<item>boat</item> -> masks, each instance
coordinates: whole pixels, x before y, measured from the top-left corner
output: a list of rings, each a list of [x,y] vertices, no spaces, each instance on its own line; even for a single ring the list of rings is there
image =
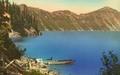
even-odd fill
[[[49,60],[45,62],[45,64],[52,65],[62,65],[69,64],[73,64],[75,62],[72,60]]]

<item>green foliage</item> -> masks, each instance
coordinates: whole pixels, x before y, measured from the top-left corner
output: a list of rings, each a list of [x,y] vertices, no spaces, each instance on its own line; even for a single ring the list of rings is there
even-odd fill
[[[118,56],[114,53],[112,52],[114,51],[109,51],[108,54],[104,52],[103,51],[102,60],[104,68],[103,66],[102,71],[102,75],[120,75],[120,64],[118,63],[119,61]]]
[[[9,38],[8,33],[9,24],[5,23],[7,24],[3,23],[5,21],[2,19],[6,18],[3,16],[4,12],[8,13],[8,11],[10,4],[8,0],[0,0],[0,53],[4,53],[10,60],[15,59],[17,59],[21,57],[22,54],[23,56],[23,51],[22,53],[23,50],[18,49],[11,39]],[[4,5],[5,1],[6,3],[6,8]]]
[[[23,52],[20,52],[23,50],[18,49],[16,46],[8,36],[8,33],[5,31],[1,32],[0,33],[0,52],[2,52],[6,55],[7,55],[10,60],[15,59],[17,59],[21,57],[22,54],[23,56]]]
[[[20,5],[20,6],[15,4],[16,3],[10,4],[9,7],[9,12],[11,16],[11,23],[13,30],[17,31],[18,32],[22,34],[20,35],[26,35],[24,28],[30,29],[28,28],[32,27],[37,30],[35,31],[38,31],[38,29],[36,25],[37,25],[37,23],[34,15],[29,14],[28,10],[26,6],[27,5]]]
[[[106,68],[110,68],[111,66],[112,65],[117,64],[118,60],[119,62],[117,55],[112,52],[114,51],[109,51],[108,55],[104,52],[103,51],[102,60],[103,64]]]
[[[38,26],[39,24],[36,18],[35,19],[35,15],[29,13],[27,8],[26,5],[19,5],[21,6],[14,4],[16,3],[12,3],[12,4],[7,0],[0,0],[0,26],[2,23],[1,22],[2,18],[2,14],[6,11],[7,12],[11,15],[11,23],[13,30],[17,31],[18,32],[22,34],[20,35],[26,35],[25,30],[24,32],[24,28],[28,28],[28,30],[31,26],[35,29],[36,29],[37,32],[41,31],[38,29]],[[4,4],[6,2],[7,7],[5,9]]]

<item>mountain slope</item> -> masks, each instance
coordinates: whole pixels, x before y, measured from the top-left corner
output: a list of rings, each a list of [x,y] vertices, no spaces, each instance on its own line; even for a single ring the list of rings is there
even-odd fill
[[[20,17],[16,20],[16,18],[12,18],[14,19],[11,21],[17,21],[12,23],[13,27],[14,30],[21,33],[24,33],[26,36],[30,32],[37,34],[38,33],[41,31],[69,31],[73,30],[86,31],[120,31],[120,12],[116,10],[109,7],[105,7],[89,13],[85,14],[78,15],[68,10],[62,10],[53,12],[49,12],[41,9],[30,7],[25,6],[27,5],[16,5],[19,9],[18,13],[14,14],[13,16],[15,17],[17,16],[16,14],[18,14],[21,15],[17,17]],[[19,26],[20,28],[17,27]],[[22,29],[22,32],[21,31]]]
[[[118,11],[108,7],[103,7],[105,8],[102,8],[98,10],[84,15],[85,16],[80,16],[79,22],[81,26],[84,26],[82,27],[87,29],[85,30],[90,30],[88,29],[93,30],[108,31],[120,31],[120,12],[118,12]],[[87,27],[84,27],[85,26]]]

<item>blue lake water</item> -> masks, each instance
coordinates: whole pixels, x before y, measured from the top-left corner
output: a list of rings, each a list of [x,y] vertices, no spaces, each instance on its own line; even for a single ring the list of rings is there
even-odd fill
[[[101,66],[102,68],[101,56],[103,51],[114,50],[119,52],[120,46],[120,32],[44,32],[42,36],[37,37],[33,38],[25,38],[24,41],[18,42],[16,44],[21,46],[25,48],[27,48],[27,50],[26,54],[33,57],[40,58],[48,59],[48,58],[52,57],[55,59],[71,59],[75,60],[75,63],[72,65],[65,65],[51,66],[51,68],[56,70],[60,72],[61,74],[62,75],[99,75]]]

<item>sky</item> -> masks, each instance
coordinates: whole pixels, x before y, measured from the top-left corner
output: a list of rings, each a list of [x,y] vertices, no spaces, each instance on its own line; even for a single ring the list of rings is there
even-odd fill
[[[29,6],[36,7],[41,9],[46,10],[51,12],[59,10],[69,10],[78,14],[83,13],[85,13],[93,11],[103,7],[108,6],[118,10],[120,10],[120,0],[10,0],[11,2],[15,2],[17,4],[25,4]]]

